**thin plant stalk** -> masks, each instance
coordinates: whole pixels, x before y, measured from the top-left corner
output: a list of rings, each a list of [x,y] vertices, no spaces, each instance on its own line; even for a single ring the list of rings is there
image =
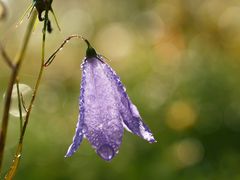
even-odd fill
[[[19,81],[17,77],[16,82],[17,90],[18,102],[19,116],[20,114],[19,120],[20,118],[20,133],[21,135],[23,122],[22,109],[21,98],[19,86]],[[16,155],[13,161],[13,164],[16,164],[16,166],[11,166],[11,167],[8,173],[8,176],[5,177],[5,179],[12,179],[15,174],[14,172],[15,172],[18,167],[20,160],[20,156],[16,157]],[[17,152],[20,152],[22,149],[22,147],[18,147]]]
[[[44,22],[43,32],[42,43],[42,47],[41,60],[41,64],[39,72],[35,86],[33,92],[32,97],[30,101],[30,103],[27,109],[28,109],[25,120],[23,127],[22,132],[20,139],[20,143],[22,143],[23,139],[29,119],[32,108],[37,94],[42,77],[44,68],[44,64],[45,50],[46,31],[47,27],[48,15],[48,11],[45,11],[45,16],[46,20]]]
[[[15,152],[15,157],[11,166],[8,172],[5,177],[6,180],[11,180],[15,175],[20,162],[22,152],[23,144],[24,137],[29,120],[29,119],[34,102],[37,94],[42,77],[43,73],[44,66],[45,48],[46,32],[48,17],[48,11],[45,11],[45,18],[43,30],[42,46],[41,63],[40,69],[39,72],[35,86],[33,92],[32,97],[30,101],[30,103],[27,109],[28,109],[23,126],[21,132],[19,141],[16,153]]]
[[[17,89],[18,103],[19,116],[20,124],[20,133],[21,135],[23,124],[23,119],[22,110],[21,95],[19,87],[19,81],[17,77],[16,83]]]
[[[16,61],[11,69],[11,74],[5,98],[5,100],[3,112],[2,121],[0,133],[0,172],[1,174],[3,160],[5,144],[6,140],[8,126],[9,116],[9,112],[11,104],[12,93],[13,87],[14,85],[23,61],[32,32],[34,26],[35,20],[37,16],[37,12],[35,10],[30,18],[29,22],[25,35],[23,42],[23,44],[18,55],[16,59]]]

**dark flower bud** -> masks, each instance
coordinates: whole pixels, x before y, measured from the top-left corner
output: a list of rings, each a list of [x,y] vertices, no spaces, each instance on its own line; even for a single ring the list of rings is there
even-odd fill
[[[44,17],[43,19],[42,15],[42,12],[46,11],[50,11],[48,10],[52,11],[52,6],[51,8],[52,2],[54,0],[33,0],[33,3],[38,12],[38,17],[39,21],[42,21],[46,18]]]

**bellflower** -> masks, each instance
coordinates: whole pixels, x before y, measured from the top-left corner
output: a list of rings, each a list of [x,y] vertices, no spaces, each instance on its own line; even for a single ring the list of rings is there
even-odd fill
[[[88,41],[86,41],[88,45],[86,56],[81,67],[82,69],[82,78],[80,92],[80,104],[79,102],[80,109],[76,131],[73,141],[69,148],[65,157],[71,156],[79,147],[82,141],[83,137],[87,138],[88,140],[101,158],[107,161],[111,160],[118,152],[120,145],[121,145],[124,128],[134,134],[135,134],[151,143],[156,142],[149,128],[143,122],[135,105],[131,101],[126,92],[125,88],[121,82],[120,79],[109,65],[105,63],[104,59],[99,55],[96,52],[90,45]]]

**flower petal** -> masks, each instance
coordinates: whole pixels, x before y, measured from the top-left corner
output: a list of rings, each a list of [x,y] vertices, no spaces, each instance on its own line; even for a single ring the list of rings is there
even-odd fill
[[[101,61],[96,57],[86,58],[86,84],[85,88],[84,119],[84,133],[94,149],[95,149],[99,156],[105,160],[111,160],[117,153],[122,141],[123,130],[123,126],[121,122],[121,115],[119,111],[119,103],[117,95],[115,90],[116,86],[114,82],[109,79],[107,75],[104,71],[106,64]]]
[[[73,141],[71,145],[70,145],[66,154],[65,157],[69,157],[70,156],[77,150],[81,143],[83,138],[83,132],[84,114],[85,109],[84,105],[85,99],[85,94],[86,76],[86,62],[84,61],[81,67],[82,67],[82,78],[80,92],[80,97],[79,108],[80,106],[79,113],[78,122],[77,124],[75,136],[73,137]]]
[[[118,92],[120,100],[119,106],[120,112],[123,122],[124,127],[129,131],[137,135],[150,142],[151,143],[156,142],[150,130],[144,122],[143,122],[141,117],[138,111],[136,106],[132,103],[126,92],[126,88],[125,88],[120,80],[120,79],[116,74],[114,70],[108,65],[106,63],[105,69],[105,73],[106,71],[108,75],[110,79],[111,79],[115,82],[115,86],[117,86],[116,92],[117,91]]]

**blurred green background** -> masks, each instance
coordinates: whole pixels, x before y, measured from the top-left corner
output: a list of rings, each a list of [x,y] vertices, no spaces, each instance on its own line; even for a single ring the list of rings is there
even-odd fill
[[[152,130],[159,143],[151,144],[125,131],[119,154],[109,163],[99,158],[85,139],[78,151],[70,158],[64,158],[66,151],[72,140],[78,115],[78,103],[80,80],[81,75],[80,66],[85,53],[86,46],[83,42],[76,40],[71,41],[58,55],[52,65],[45,70],[44,75],[27,131],[21,164],[15,179],[34,180],[43,179],[76,180],[80,179],[89,180],[136,179],[167,180],[176,179],[180,180],[191,179],[199,180],[212,179],[222,180],[229,179],[240,179],[240,46],[240,0],[234,0],[95,0],[73,0],[69,1],[55,0],[53,6],[61,27],[62,31],[58,31],[51,15],[54,32],[47,36],[47,56],[49,56],[66,37],[72,34],[80,34],[89,39],[93,46],[102,54],[110,59],[109,63],[118,74],[125,85],[129,95],[138,108],[144,120]],[[4,0],[8,8],[7,20],[0,22],[0,38],[12,58],[16,55],[22,41],[27,22],[26,17],[20,27],[15,28],[16,23],[31,1],[27,0],[22,1]],[[33,88],[40,63],[41,39],[42,23],[39,23],[33,34],[21,73],[21,82]],[[4,172],[6,172],[12,160],[19,134],[19,121],[17,117],[11,116],[5,153],[4,166]],[[3,96],[9,79],[9,70],[0,57],[0,114],[2,118]]]

